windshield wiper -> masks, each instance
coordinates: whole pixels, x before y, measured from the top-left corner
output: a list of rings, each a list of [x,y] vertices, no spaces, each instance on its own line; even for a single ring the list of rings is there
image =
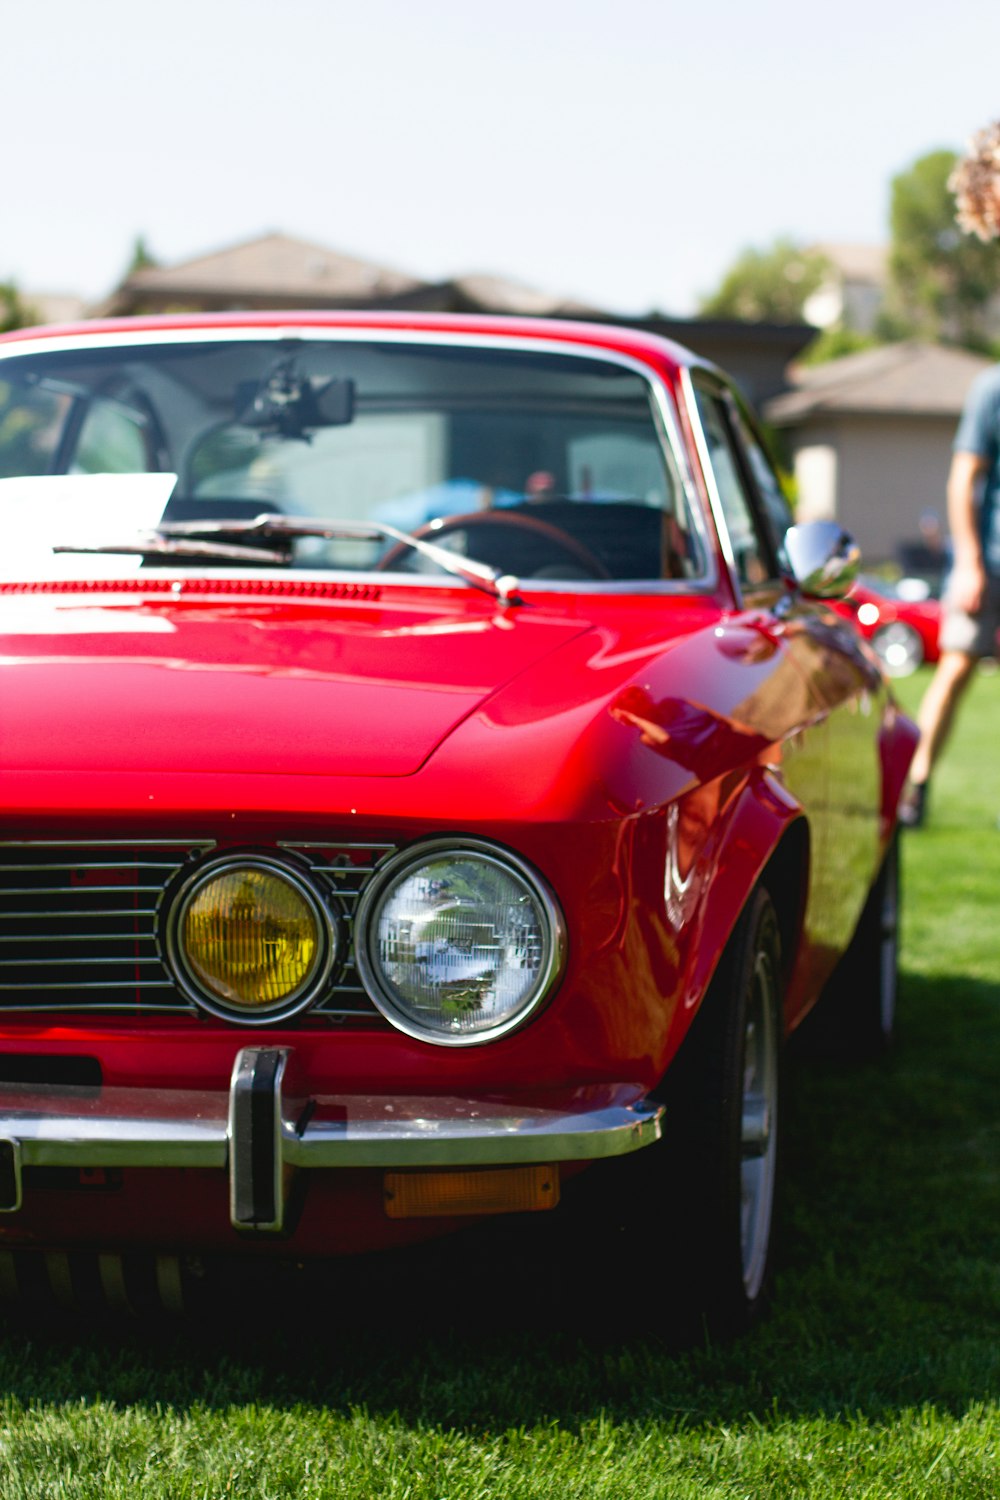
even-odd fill
[[[98,544],[59,544],[52,547],[53,553],[90,554],[101,555],[112,554],[135,555],[143,558],[156,556],[185,557],[264,563],[287,566],[290,560],[287,554],[258,547],[166,535],[160,527],[153,531],[139,533],[127,541]]]
[[[389,540],[411,548],[435,563],[444,570],[508,604],[523,602],[518,595],[518,579],[471,558],[464,558],[438,545],[379,521],[356,521],[286,516],[279,513],[263,513],[255,518],[247,520],[233,519],[160,523],[156,533],[169,540],[222,535],[374,541]],[[254,554],[254,549],[241,549]]]

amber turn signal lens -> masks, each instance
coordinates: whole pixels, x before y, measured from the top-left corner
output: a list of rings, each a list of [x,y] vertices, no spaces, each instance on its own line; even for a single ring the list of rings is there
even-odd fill
[[[302,891],[278,872],[250,866],[237,866],[223,870],[203,882],[191,898],[183,914],[180,938],[189,972],[207,994],[236,1009],[255,1010],[275,1006],[295,995],[309,983],[320,960],[321,936],[315,911]]]
[[[470,1170],[387,1172],[384,1178],[384,1199],[386,1215],[391,1218],[442,1217],[547,1210],[555,1207],[559,1200],[559,1168],[555,1165]]]

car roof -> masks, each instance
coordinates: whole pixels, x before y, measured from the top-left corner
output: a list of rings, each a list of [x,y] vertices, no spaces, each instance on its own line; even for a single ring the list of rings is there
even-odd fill
[[[674,377],[682,368],[716,368],[680,344],[656,334],[610,322],[395,311],[321,311],[277,310],[256,312],[192,313],[99,319],[23,328],[0,336],[0,350],[18,343],[48,339],[103,339],[117,335],[170,333],[260,329],[262,333],[283,330],[357,329],[361,331],[408,331],[515,340],[530,339],[612,352],[652,364]]]

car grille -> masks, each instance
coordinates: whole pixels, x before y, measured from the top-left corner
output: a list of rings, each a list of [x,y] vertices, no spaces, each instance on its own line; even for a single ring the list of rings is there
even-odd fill
[[[167,840],[152,842],[0,842],[0,1012],[76,1011],[183,1014],[200,1014],[176,986],[161,956],[158,935],[160,909],[170,884],[195,861],[217,848],[212,841]],[[393,844],[285,842],[278,846],[306,867],[350,927],[357,902],[377,863],[394,848]],[[334,971],[329,989],[307,1013],[335,1022],[380,1019],[350,960]]]

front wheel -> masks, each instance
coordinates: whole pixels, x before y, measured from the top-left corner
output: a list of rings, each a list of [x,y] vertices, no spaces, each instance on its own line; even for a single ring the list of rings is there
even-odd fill
[[[775,1215],[781,1162],[781,1065],[783,1046],[782,977],[779,928],[768,892],[758,889],[751,897],[728,944],[692,1028],[666,1078],[662,1094],[666,1107],[664,1140],[638,1155],[645,1158],[647,1201],[657,1203],[661,1237],[672,1259],[678,1297],[698,1310],[711,1330],[727,1336],[742,1331],[756,1318],[768,1300],[772,1280]]]

